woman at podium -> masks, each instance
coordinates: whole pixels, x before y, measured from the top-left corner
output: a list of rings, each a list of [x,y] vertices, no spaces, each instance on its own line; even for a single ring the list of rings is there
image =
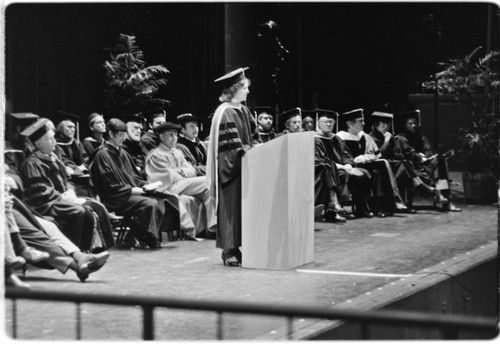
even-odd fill
[[[248,69],[248,67],[237,69],[213,81],[223,90],[219,99],[221,103],[216,110],[212,119],[207,160],[207,179],[208,187],[214,206],[217,211],[218,225],[216,236],[216,247],[223,249],[221,256],[225,266],[239,266],[243,258],[240,250],[242,233],[241,212],[242,197],[241,160],[246,151],[260,141],[258,130],[251,112],[244,104],[249,92],[250,80],[246,78],[244,71]]]

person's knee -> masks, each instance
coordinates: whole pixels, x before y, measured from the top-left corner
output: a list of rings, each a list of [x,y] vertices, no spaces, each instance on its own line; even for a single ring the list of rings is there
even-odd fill
[[[154,198],[152,198],[146,197],[148,198],[144,198],[141,203],[143,209],[147,210],[151,210],[157,208],[158,206],[158,200]]]

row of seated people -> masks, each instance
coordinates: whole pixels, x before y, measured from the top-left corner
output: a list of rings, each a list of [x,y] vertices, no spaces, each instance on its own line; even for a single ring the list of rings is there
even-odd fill
[[[140,116],[125,116],[126,124],[118,119],[112,119],[104,125],[106,140],[102,141],[91,154],[84,154],[89,158],[75,161],[68,158],[75,156],[84,156],[77,141],[73,136],[61,147],[55,139],[61,137],[63,131],[69,136],[74,135],[74,122],[67,120],[61,122],[56,130],[49,119],[40,119],[22,131],[22,136],[30,139],[25,151],[26,157],[14,159],[7,155],[5,168],[10,178],[9,189],[16,190],[20,198],[18,203],[33,216],[39,216],[34,222],[39,231],[46,231],[39,222],[57,224],[68,238],[82,251],[96,253],[85,256],[92,271],[76,270],[79,278],[84,281],[90,272],[97,271],[109,256],[109,252],[100,252],[114,245],[110,222],[111,212],[133,217],[133,235],[143,243],[152,248],[160,247],[163,232],[183,231],[193,238],[202,231],[206,231],[208,238],[215,239],[216,223],[214,209],[210,209],[204,173],[203,161],[205,153],[204,146],[195,144],[196,140],[189,140],[183,135],[180,140],[187,140],[184,145],[177,145],[177,134],[182,126],[161,120],[149,136],[160,143],[152,142],[153,148],[143,159],[144,165],[135,164],[139,155],[126,152],[131,145],[125,146],[125,142],[141,131],[136,128],[144,119]],[[76,194],[70,173],[76,169],[80,172],[77,181],[82,179],[81,172],[90,172],[92,190],[97,190],[98,200],[89,196],[93,192],[83,192],[85,197]],[[198,134],[198,119],[190,115],[179,116],[179,122],[183,123],[183,132]],[[98,127],[104,120],[101,115],[92,114],[88,123],[94,128]],[[186,161],[185,155],[200,162],[193,165]],[[185,203],[182,196],[189,197]],[[193,196],[199,201],[193,203]],[[70,130],[58,130],[63,127]]]
[[[274,112],[273,108],[256,108],[255,112],[261,138],[265,142],[286,134],[315,130],[315,205],[326,220],[343,221],[356,217],[388,216],[395,212],[415,213],[413,200],[416,190],[423,196],[432,197],[434,205],[446,211],[462,211],[451,203],[450,181],[446,160],[451,153],[439,154],[434,153],[427,138],[420,133],[420,114],[418,110],[400,113],[395,116],[400,123],[401,130],[395,135],[391,132],[394,127],[394,114],[376,111],[372,115],[372,130],[368,133],[364,132],[364,116],[363,109],[357,109],[340,114],[327,110],[315,110],[316,122],[309,114],[302,118],[303,112],[299,107],[286,112],[278,116],[285,128],[282,132],[275,132],[273,126]],[[353,214],[347,213],[341,204],[353,204]]]
[[[197,137],[199,119],[189,114],[180,115],[177,120],[180,124],[166,123],[164,111],[151,112],[148,120],[149,130],[141,136],[145,118],[139,115],[123,116],[122,120],[114,118],[105,123],[103,116],[96,113],[89,116],[89,126],[94,134],[81,144],[74,136],[75,126],[72,120],[61,121],[56,130],[49,120],[43,118],[27,128],[23,133],[31,142],[30,152],[19,168],[22,183],[17,182],[17,188],[21,190],[30,211],[52,219],[81,251],[89,252],[97,247],[102,250],[113,246],[109,211],[132,217],[134,236],[152,248],[160,247],[163,232],[182,231],[194,237],[204,230],[208,238],[214,238],[216,230],[216,217],[208,199],[205,180],[206,144]],[[387,113],[383,115],[373,128],[380,128],[380,135],[374,130],[370,136],[363,132],[363,114],[360,109],[340,115],[348,129],[333,135],[333,128],[338,114],[324,111],[318,113],[318,130],[316,134],[316,155],[315,205],[323,206],[325,218],[335,221],[344,221],[355,216],[372,216],[372,211],[382,216],[393,211],[411,211],[403,204],[396,181],[406,180],[434,195],[436,201],[444,202],[444,209],[458,211],[438,190],[445,190],[446,182],[435,186],[422,181],[423,175],[420,168],[412,168],[413,164],[419,163],[429,169],[427,179],[432,179],[436,167],[442,172],[441,160],[434,156],[429,159],[409,149],[401,159],[402,146],[408,148],[410,139],[401,134],[393,137],[388,131]],[[94,189],[100,201],[90,197],[82,197],[74,192],[70,180],[77,181],[82,178],[71,179],[71,171],[89,172],[91,191],[84,195],[91,195]],[[76,273],[84,281],[90,272],[97,271],[105,262],[109,254],[103,252],[85,256],[92,268]],[[279,135],[301,131],[301,116],[292,113],[285,121],[287,129]],[[273,137],[265,136],[264,121],[265,113],[260,113],[258,117],[261,139],[265,142]],[[354,215],[346,212],[340,203],[353,202]],[[396,156],[389,160],[388,152]],[[74,221],[76,216],[82,217],[79,221]],[[193,196],[198,202],[193,204]]]

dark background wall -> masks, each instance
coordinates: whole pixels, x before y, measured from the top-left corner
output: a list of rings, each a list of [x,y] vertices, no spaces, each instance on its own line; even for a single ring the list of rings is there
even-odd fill
[[[172,104],[167,110],[172,117],[182,112],[191,112],[205,119],[216,108],[219,90],[214,87],[213,80],[228,71],[241,66],[251,67],[247,75],[253,80],[248,105],[272,105],[277,101],[281,109],[319,107],[342,111],[363,107],[368,111],[384,108],[390,111],[409,109],[408,94],[421,92],[420,83],[434,72],[436,62],[466,54],[479,45],[498,50],[498,6],[485,3],[263,3],[134,3],[32,4],[11,4],[6,9],[6,94],[14,112],[30,111],[50,118],[58,109],[83,116],[100,104],[104,81],[103,61],[109,56],[106,49],[114,46],[120,33],[134,34],[148,64],[162,64],[170,70],[169,85],[162,88],[157,96],[171,100]],[[273,41],[257,36],[258,25],[270,19],[279,24],[278,38],[289,53],[281,63],[277,62]],[[278,65],[280,99],[275,98],[271,74]],[[488,16],[494,20],[488,26]]]

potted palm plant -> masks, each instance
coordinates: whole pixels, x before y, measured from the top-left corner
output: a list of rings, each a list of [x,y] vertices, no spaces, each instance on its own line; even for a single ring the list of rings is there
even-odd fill
[[[168,100],[160,98],[156,98],[155,96],[161,86],[165,85],[168,81],[166,77],[170,71],[162,65],[155,65],[147,66],[144,60],[144,55],[137,45],[135,36],[123,34],[120,34],[118,41],[115,46],[111,51],[109,59],[104,62],[106,82],[106,87],[104,91],[104,104],[108,112],[116,114],[135,113],[159,106],[162,107],[169,104]]]
[[[423,89],[437,90],[438,94],[447,94],[454,95],[456,100],[463,104],[470,115],[470,120],[467,126],[460,129],[459,136],[462,145],[457,150],[464,169],[462,176],[466,201],[470,203],[492,203],[498,200],[499,164],[499,132],[500,124],[498,107],[499,101],[499,86],[498,63],[493,64],[498,59],[499,51],[491,51],[480,57],[479,53],[483,47],[478,47],[461,59],[453,59],[440,63],[442,70],[436,73],[432,79],[423,83]]]

